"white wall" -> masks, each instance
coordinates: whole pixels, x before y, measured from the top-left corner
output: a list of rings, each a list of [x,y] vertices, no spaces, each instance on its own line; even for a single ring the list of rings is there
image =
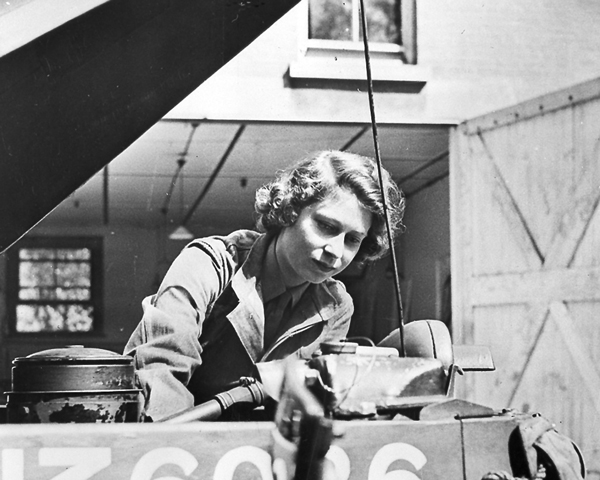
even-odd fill
[[[376,94],[377,119],[381,122],[408,122],[443,123],[447,121],[460,121],[589,79],[600,75],[600,28],[600,2],[593,0],[506,0],[499,2],[488,0],[417,0],[417,17],[418,67],[428,70],[426,87],[418,94],[386,93]],[[284,87],[283,77],[290,63],[301,57],[300,23],[304,11],[301,5],[291,11],[171,112],[169,117],[192,118],[225,118],[330,121],[369,121],[368,103],[365,92],[330,90],[291,89]],[[331,56],[330,63],[339,65],[342,61]],[[364,62],[359,57],[348,69]]]

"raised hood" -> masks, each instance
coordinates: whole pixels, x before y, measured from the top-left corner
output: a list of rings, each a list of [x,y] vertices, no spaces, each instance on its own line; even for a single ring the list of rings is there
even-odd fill
[[[202,83],[249,44],[300,0],[93,0],[22,0],[14,7],[0,12],[0,32],[22,32],[0,45],[0,252],[4,251],[81,185],[118,155]]]

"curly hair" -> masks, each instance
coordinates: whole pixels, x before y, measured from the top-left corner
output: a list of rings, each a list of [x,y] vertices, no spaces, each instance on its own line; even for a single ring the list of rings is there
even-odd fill
[[[256,193],[255,202],[255,210],[258,216],[256,224],[259,231],[276,233],[283,228],[294,224],[303,208],[323,200],[339,187],[346,189],[355,195],[362,206],[372,213],[372,224],[355,258],[359,262],[370,261],[383,257],[389,249],[382,196],[379,184],[377,166],[373,159],[352,153],[339,151],[320,151],[308,156],[294,165],[278,173],[274,181],[259,188]],[[393,240],[405,229],[402,223],[405,206],[405,198],[387,170],[383,169],[383,185],[386,192],[387,208]]]

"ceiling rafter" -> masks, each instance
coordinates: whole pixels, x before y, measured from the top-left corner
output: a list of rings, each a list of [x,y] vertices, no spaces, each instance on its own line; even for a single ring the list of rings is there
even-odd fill
[[[344,151],[351,147],[355,142],[361,138],[368,129],[370,127],[366,126],[363,126],[356,134],[352,136],[350,140],[343,145],[339,150]]]
[[[182,223],[185,226],[189,221],[200,204],[210,189],[214,181],[217,177],[221,169],[229,157],[234,148],[246,127],[246,124],[241,124],[238,128],[233,138],[229,144],[224,154],[216,166],[202,191],[196,199],[184,217]]]
[[[425,163],[402,177],[397,181],[398,186],[400,186],[407,181],[413,178],[420,173],[430,168],[442,160],[449,156],[449,151],[445,149],[445,151],[437,155],[430,160]]]

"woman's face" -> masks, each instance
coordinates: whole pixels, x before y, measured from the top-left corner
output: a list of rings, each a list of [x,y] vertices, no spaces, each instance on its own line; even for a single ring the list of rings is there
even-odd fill
[[[362,206],[354,194],[345,189],[340,188],[320,202],[304,207],[297,220],[292,226],[282,229],[276,247],[276,254],[287,288],[305,282],[320,283],[345,269],[356,255],[371,226],[372,218],[371,213]]]

